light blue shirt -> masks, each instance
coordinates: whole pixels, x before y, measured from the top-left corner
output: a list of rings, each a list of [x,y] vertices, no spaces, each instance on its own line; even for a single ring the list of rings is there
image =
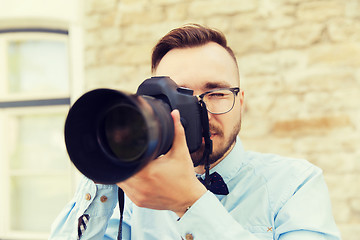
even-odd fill
[[[215,195],[208,191],[188,210],[180,220],[174,212],[163,210],[155,210],[138,207],[125,197],[125,205],[123,229],[123,240],[175,240],[186,239],[186,234],[191,234],[194,240],[244,240],[267,239],[292,240],[336,240],[341,238],[333,218],[328,191],[321,170],[308,162],[303,160],[281,157],[277,155],[244,151],[240,139],[237,139],[237,143],[229,155],[209,172],[216,171],[222,176],[229,189],[229,195]],[[85,213],[90,215],[89,223],[81,239],[117,239],[119,220],[119,211],[114,209],[117,204],[117,185],[101,185],[95,184],[90,180],[84,178],[72,200],[53,223],[50,239],[77,239],[78,218]]]

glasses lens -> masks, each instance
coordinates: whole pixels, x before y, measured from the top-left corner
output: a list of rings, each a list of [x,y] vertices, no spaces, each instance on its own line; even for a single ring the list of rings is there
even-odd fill
[[[123,104],[125,105],[120,105],[111,110],[107,115],[105,121],[105,132],[108,144],[113,153],[121,160],[125,162],[133,161],[142,155],[147,148],[148,137],[147,134],[147,128],[145,120],[139,111],[139,110],[132,106]]]
[[[235,96],[234,96],[233,92],[227,89],[221,89],[219,90],[215,90],[208,93],[204,96],[204,102],[206,103],[208,111],[214,114],[220,114],[228,112],[233,108]]]

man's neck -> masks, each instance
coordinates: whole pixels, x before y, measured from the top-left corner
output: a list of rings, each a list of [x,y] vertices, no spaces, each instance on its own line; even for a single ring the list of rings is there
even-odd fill
[[[211,169],[221,162],[231,151],[234,147],[236,142],[235,140],[232,145],[230,147],[225,153],[222,157],[215,162],[211,164],[210,165],[210,169]],[[200,165],[194,168],[194,169],[197,174],[204,174],[205,172],[205,170],[204,165]]]

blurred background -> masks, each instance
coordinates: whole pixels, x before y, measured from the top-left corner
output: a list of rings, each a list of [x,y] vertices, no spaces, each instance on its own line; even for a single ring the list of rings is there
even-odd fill
[[[142,0],[0,0],[0,221],[0,239],[47,239],[51,224],[56,216],[72,196],[77,183],[78,173],[70,163],[64,146],[63,135],[64,121],[70,104],[86,91],[100,87],[113,88],[133,93],[139,84],[150,75],[150,56],[152,48],[159,38],[173,28],[189,23],[198,23],[217,28],[225,33],[238,59],[241,77],[241,87],[245,92],[246,107],[240,136],[246,149],[273,153],[306,159],[323,169],[330,193],[335,218],[345,240],[360,240],[360,0]]]

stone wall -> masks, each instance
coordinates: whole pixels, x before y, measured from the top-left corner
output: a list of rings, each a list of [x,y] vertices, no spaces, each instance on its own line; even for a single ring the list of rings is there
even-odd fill
[[[190,22],[203,24],[220,29],[227,35],[230,45],[234,50],[238,59],[241,75],[241,87],[245,92],[246,105],[241,136],[246,148],[254,150],[304,158],[322,168],[330,191],[335,218],[345,240],[360,240],[360,31],[360,0],[181,0],[86,0],[84,4],[85,54],[85,67],[86,89],[101,87],[110,87],[134,92],[141,81],[150,76],[150,52],[157,40],[171,29]]]

